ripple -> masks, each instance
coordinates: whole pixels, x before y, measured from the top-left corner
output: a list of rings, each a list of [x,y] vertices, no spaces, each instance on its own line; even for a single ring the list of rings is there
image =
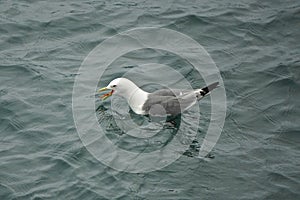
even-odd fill
[[[21,1],[1,1],[0,6],[0,122],[0,199],[184,199],[296,199],[300,196],[299,189],[299,110],[299,24],[299,0],[280,1],[230,2],[226,1],[176,2],[165,1],[155,2],[151,1],[87,2],[54,2],[23,0]],[[170,28],[188,35],[205,47],[220,70],[226,88],[228,110],[225,126],[220,139],[209,158],[202,160],[196,158],[210,119],[210,98],[204,99],[200,104],[201,116],[197,139],[191,142],[188,150],[173,164],[161,170],[145,174],[131,174],[114,171],[97,160],[84,148],[77,134],[72,117],[71,93],[77,70],[88,53],[101,42],[117,33],[134,28],[147,26]],[[193,87],[198,87],[204,84],[201,76],[195,72],[190,64],[173,54],[156,50],[145,49],[124,55],[112,63],[99,84],[104,84],[114,78],[137,68],[139,64],[152,63],[166,64],[183,74]],[[159,134],[147,140],[133,138],[123,133],[114,121],[108,102],[96,101],[96,113],[100,124],[104,127],[107,137],[117,145],[128,151],[141,152],[157,150],[167,145],[174,136],[176,129],[172,128],[165,129]],[[165,76],[169,80],[171,85],[180,84],[180,80]],[[191,130],[186,130],[187,137],[194,127],[189,121],[182,121],[190,126]],[[139,123],[146,119],[131,115]],[[149,86],[146,88],[153,91],[159,85]],[[138,80],[143,81],[144,75]]]

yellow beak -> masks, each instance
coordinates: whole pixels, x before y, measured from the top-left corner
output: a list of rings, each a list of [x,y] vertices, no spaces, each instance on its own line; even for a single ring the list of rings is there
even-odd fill
[[[103,100],[104,100],[113,94],[114,91],[112,89],[110,92],[105,94],[99,97],[102,99]],[[98,92],[100,92],[104,91],[109,90],[108,88],[104,87],[98,90]]]
[[[98,90],[98,92],[100,92],[108,90],[108,88],[104,87]]]

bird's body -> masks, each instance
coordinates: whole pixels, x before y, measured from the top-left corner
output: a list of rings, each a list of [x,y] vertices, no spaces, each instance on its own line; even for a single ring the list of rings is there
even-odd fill
[[[132,110],[137,114],[145,115],[158,116],[171,115],[175,116],[183,112],[188,109],[205,96],[211,91],[218,86],[218,82],[212,84],[206,87],[200,89],[194,90],[167,89],[158,90],[152,93],[148,93],[140,88],[130,80],[125,78],[117,78],[110,83],[107,87],[100,89],[100,91],[109,89],[113,90],[108,94],[102,96],[105,98],[113,94],[115,94],[124,97],[127,101]]]

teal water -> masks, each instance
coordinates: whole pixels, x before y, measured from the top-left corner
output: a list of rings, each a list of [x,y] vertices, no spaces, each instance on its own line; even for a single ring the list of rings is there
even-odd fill
[[[0,1],[0,131],[0,199],[253,199],[300,199],[299,119],[300,59],[300,4],[298,0],[232,1],[126,1],[107,2],[87,1]],[[219,68],[225,86],[227,98],[227,116],[222,134],[210,157],[204,160],[196,158],[197,148],[193,146],[175,162],[165,168],[153,172],[136,174],[121,172],[111,169],[94,158],[81,143],[74,124],[72,112],[72,93],[74,81],[81,63],[91,50],[104,40],[116,34],[133,28],[146,26],[163,27],[178,31],[191,37],[205,47]],[[132,52],[116,61],[115,64],[123,64],[126,72],[126,61],[149,62],[156,62],[173,65],[195,86],[200,86],[204,83],[189,71],[182,60],[178,60],[172,55],[160,52]],[[209,116],[210,104],[208,98],[200,102],[201,112],[199,138],[206,132]],[[139,151],[141,146],[133,144],[113,128],[109,133],[111,139],[121,143],[130,151]],[[97,102],[99,118],[109,116],[107,102]],[[102,81],[107,82],[121,75],[115,72],[108,71]],[[159,136],[160,144],[166,142],[166,136]]]

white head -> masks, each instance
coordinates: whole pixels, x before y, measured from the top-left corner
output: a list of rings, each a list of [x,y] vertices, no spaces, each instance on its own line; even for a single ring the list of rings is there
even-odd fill
[[[122,96],[126,98],[128,97],[138,89],[139,89],[133,82],[128,79],[124,78],[117,78],[112,81],[105,87],[100,89],[99,92],[107,90],[111,90],[110,92],[100,97],[104,99],[106,99],[107,98],[113,94],[118,94],[116,95]]]

